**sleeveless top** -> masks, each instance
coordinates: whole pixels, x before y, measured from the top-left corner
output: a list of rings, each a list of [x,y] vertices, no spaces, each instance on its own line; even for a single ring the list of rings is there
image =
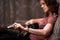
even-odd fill
[[[39,29],[43,29],[46,24],[49,23],[54,24],[57,18],[57,15],[51,15],[48,17],[44,17],[42,21],[39,22],[38,20],[37,22],[39,25]],[[29,35],[30,39],[31,40],[47,40],[47,38],[43,36],[33,35],[35,34],[31,34]]]
[[[49,36],[48,40],[60,40],[60,15],[59,15],[54,26],[53,32],[51,36],[50,34],[50,38]]]

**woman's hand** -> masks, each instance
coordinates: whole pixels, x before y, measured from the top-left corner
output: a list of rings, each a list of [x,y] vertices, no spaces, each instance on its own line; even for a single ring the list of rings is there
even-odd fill
[[[15,29],[22,28],[22,25],[18,23],[15,23],[13,24]]]
[[[28,31],[28,27],[27,26],[25,27],[18,23],[15,23],[13,24],[15,29],[18,29],[19,28],[25,31]]]

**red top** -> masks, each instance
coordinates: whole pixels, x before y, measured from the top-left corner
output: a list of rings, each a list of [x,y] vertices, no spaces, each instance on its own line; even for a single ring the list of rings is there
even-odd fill
[[[51,15],[48,17],[43,18],[43,20],[39,22],[40,21],[37,21],[39,25],[39,29],[43,29],[46,24],[49,23],[54,24],[57,18],[57,15]],[[38,36],[33,34],[30,34],[29,38],[30,36],[30,40],[46,40],[48,39],[42,36]]]

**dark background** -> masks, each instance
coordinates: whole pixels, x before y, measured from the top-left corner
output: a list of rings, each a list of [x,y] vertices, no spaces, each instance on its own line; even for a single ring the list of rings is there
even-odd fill
[[[18,22],[23,23],[28,20],[30,19],[39,18],[43,17],[43,12],[41,8],[40,9],[40,5],[38,1],[36,0],[0,0],[0,27],[2,27],[10,25],[14,23],[14,22]],[[60,2],[60,0],[57,1]],[[60,13],[60,12],[59,11],[59,13]]]

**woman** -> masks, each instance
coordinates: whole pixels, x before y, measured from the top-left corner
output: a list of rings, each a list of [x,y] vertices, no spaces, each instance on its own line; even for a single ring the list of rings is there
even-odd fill
[[[45,14],[44,18],[36,19],[32,19],[24,23],[27,25],[35,23],[38,23],[39,25],[39,29],[35,29],[22,26],[21,24],[15,23],[13,24],[15,24],[15,28],[19,28],[18,27],[25,31],[29,32],[30,33],[29,38],[30,36],[30,40],[47,40],[47,35],[48,37],[51,33],[54,27],[54,24],[58,16],[58,9],[59,5],[56,0],[39,0],[41,7],[43,10]]]

